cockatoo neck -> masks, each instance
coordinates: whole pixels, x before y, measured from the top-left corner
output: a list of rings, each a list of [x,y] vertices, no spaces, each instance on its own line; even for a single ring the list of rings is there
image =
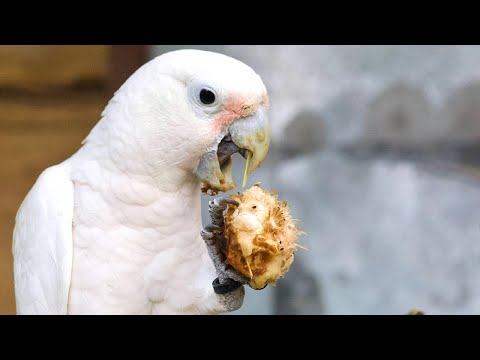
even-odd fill
[[[133,106],[126,92],[118,92],[103,112],[102,118],[92,130],[85,140],[77,158],[84,164],[91,162],[95,168],[101,167],[103,176],[109,180],[109,186],[106,190],[124,206],[131,207],[138,207],[138,211],[123,211],[135,217],[132,221],[141,222],[148,212],[147,208],[153,208],[152,212],[162,215],[152,223],[164,222],[166,227],[191,229],[192,233],[188,241],[198,241],[201,227],[201,183],[185,163],[181,155],[175,154],[169,141],[157,141],[152,147],[151,142],[145,141],[144,132],[139,130],[142,122],[151,121],[152,117],[142,112],[139,106]],[[165,135],[172,141],[178,136],[165,131]],[[104,187],[104,184],[94,185],[94,188]],[[181,140],[177,138],[177,142],[181,145]],[[178,224],[181,219],[182,223]]]
[[[186,164],[187,159],[184,154],[189,150],[184,148],[183,155],[177,155],[178,150],[171,145],[176,134],[169,134],[168,130],[164,132],[165,141],[158,141],[153,146],[149,143],[138,129],[138,123],[148,121],[148,114],[129,110],[129,101],[125,97],[125,92],[116,94],[105,109],[100,120],[83,142],[86,155],[91,154],[107,168],[139,178],[153,185],[160,191],[170,193],[179,191],[187,186],[195,190],[197,195],[200,196],[200,181]],[[94,147],[96,151],[88,151]],[[179,143],[183,140],[178,139]]]
[[[197,178],[192,174],[178,166],[166,163],[157,167],[145,160],[144,150],[135,141],[131,141],[132,135],[128,136],[130,129],[124,122],[113,118],[111,123],[107,123],[108,118],[104,117],[90,134],[83,146],[72,160],[79,163],[73,179],[80,184],[88,184],[88,188],[102,194],[102,198],[107,200],[107,204],[115,204],[113,212],[120,217],[116,220],[126,226],[134,228],[140,224],[144,227],[152,228],[157,235],[158,241],[153,249],[154,253],[161,251],[163,246],[168,246],[168,242],[160,241],[164,235],[168,237],[180,228],[185,230],[186,236],[176,237],[175,247],[189,247],[200,242],[201,218],[201,185]]]

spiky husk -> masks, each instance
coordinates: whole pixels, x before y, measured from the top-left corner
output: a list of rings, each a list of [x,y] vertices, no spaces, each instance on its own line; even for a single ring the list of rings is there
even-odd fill
[[[239,203],[239,207],[229,206],[225,216],[225,234],[227,241],[225,250],[226,263],[231,265],[242,274],[251,279],[250,286],[255,289],[260,289],[269,284],[275,284],[289,269],[293,261],[300,232],[290,214],[286,201],[279,201],[275,193],[262,190],[258,184],[255,185],[242,194],[230,196]]]

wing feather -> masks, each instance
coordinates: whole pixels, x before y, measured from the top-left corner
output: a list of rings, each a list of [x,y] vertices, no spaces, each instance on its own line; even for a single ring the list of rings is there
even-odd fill
[[[14,271],[16,306],[17,314],[66,314],[67,310],[73,257],[72,226],[74,206],[74,188],[69,173],[68,167],[64,164],[60,164],[47,169],[41,174],[21,205],[17,213],[13,237],[12,251],[14,260]]]

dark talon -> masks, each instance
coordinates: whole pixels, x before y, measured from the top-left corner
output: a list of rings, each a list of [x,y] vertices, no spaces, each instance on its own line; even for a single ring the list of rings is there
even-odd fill
[[[233,199],[229,198],[217,198],[215,199],[210,201],[210,204],[209,202],[210,207],[222,205],[229,204],[237,206],[239,206],[239,203]]]
[[[216,294],[225,294],[233,291],[237,289],[243,285],[241,283],[234,280],[227,278],[221,285],[218,278],[217,278],[213,281],[212,285]]]
[[[235,205],[233,206],[238,206],[239,204],[238,202],[230,198],[217,198],[209,202],[209,210],[211,219],[213,224],[221,227],[223,232],[224,221],[223,214],[226,209],[228,204]]]
[[[253,290],[261,290],[265,289],[268,285],[267,283],[265,286],[261,288],[255,289]]]

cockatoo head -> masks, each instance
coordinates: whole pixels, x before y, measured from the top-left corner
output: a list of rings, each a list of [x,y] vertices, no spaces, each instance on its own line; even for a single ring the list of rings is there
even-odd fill
[[[190,173],[201,181],[206,189],[210,189],[215,193],[219,191],[226,191],[235,187],[232,177],[231,155],[237,151],[246,158],[249,151],[251,156],[248,173],[257,168],[266,157],[270,143],[270,129],[267,116],[268,104],[268,97],[266,89],[261,79],[250,67],[239,61],[217,53],[195,50],[178,50],[159,56],[143,66],[121,87],[112,101],[127,104],[122,109],[134,123],[133,131],[137,142],[141,147],[150,166],[157,172],[176,170]]]

